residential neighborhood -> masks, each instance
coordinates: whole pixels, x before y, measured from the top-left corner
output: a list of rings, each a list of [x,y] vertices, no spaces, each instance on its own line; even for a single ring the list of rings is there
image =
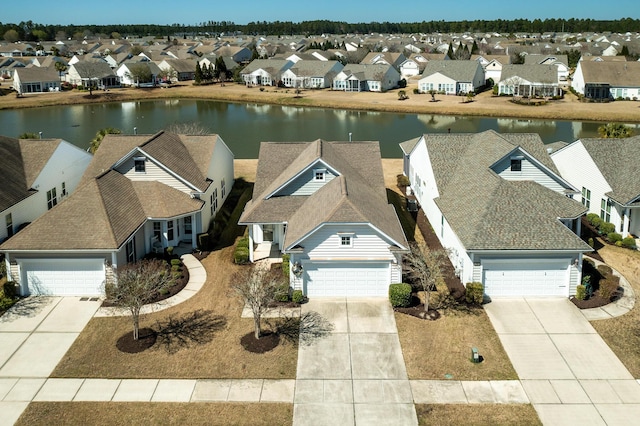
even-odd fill
[[[287,117],[277,139],[270,138],[264,116],[249,114],[219,135],[220,114],[193,123],[176,111],[176,122],[150,114],[158,131],[140,131],[133,120],[101,129],[91,142],[53,134],[49,128],[33,134],[20,117],[21,135],[0,129],[0,158],[4,180],[0,192],[0,424],[263,424],[267,425],[570,424],[629,425],[640,417],[640,307],[635,303],[640,287],[640,182],[636,169],[640,139],[634,124],[603,116],[588,136],[574,129],[552,143],[528,119],[527,111],[578,104],[634,109],[640,96],[640,32],[486,31],[407,33],[283,34],[190,32],[177,26],[171,35],[83,35],[44,41],[0,41],[0,114],[79,92],[92,108],[123,101],[110,95],[140,93],[173,109],[189,87],[195,109],[216,110],[208,105],[206,93],[234,88],[250,112],[276,104]],[[385,131],[389,118],[376,110],[378,126],[363,138],[340,126],[340,140],[314,134],[301,141],[288,129],[309,126],[296,109],[315,107],[307,93],[327,93],[343,102],[322,106],[336,115],[319,120],[325,128],[360,119],[360,104],[455,106],[461,114],[481,96],[485,104],[519,108],[518,130],[481,125],[472,131],[452,125],[458,117],[425,131]],[[238,151],[247,142],[246,128],[261,136],[257,155]],[[414,114],[408,106],[402,119],[429,122],[427,114]],[[145,115],[132,101],[125,118]],[[552,109],[544,119],[555,127],[557,121]]]

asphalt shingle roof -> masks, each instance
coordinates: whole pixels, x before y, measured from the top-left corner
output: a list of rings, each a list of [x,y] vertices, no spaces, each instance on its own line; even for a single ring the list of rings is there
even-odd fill
[[[465,82],[472,82],[479,66],[480,66],[478,62],[474,61],[448,60],[433,60],[435,61],[430,61],[426,64],[421,77],[427,77],[436,73],[439,73],[456,81]]]

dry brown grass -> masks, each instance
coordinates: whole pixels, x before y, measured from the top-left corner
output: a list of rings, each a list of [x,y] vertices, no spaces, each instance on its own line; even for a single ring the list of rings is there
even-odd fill
[[[235,178],[242,178],[249,182],[255,182],[257,167],[258,159],[234,159],[234,170]]]
[[[512,405],[499,404],[491,405],[480,404],[464,405],[438,405],[416,404],[416,410],[418,415],[419,425],[440,426],[454,426],[465,425],[474,426],[497,425],[505,426],[509,425],[526,426],[542,425],[534,408],[530,405],[522,405],[518,404]]]
[[[590,322],[635,378],[640,378],[640,307],[636,298],[636,304],[630,312],[622,316],[610,319],[594,321]],[[636,295],[640,295],[640,252],[606,244],[598,252],[609,266],[617,270],[628,280]]]
[[[128,425],[281,425],[288,425],[292,424],[293,410],[292,404],[203,403],[149,403],[127,402],[118,403],[112,402],[34,402],[29,405],[16,424],[33,426],[40,425],[91,425],[95,426]]]
[[[436,95],[438,102],[430,102],[430,95],[413,95],[413,89],[418,86],[414,81],[404,90],[410,95],[408,100],[398,101],[397,89],[384,93],[360,92],[346,92],[326,90],[303,90],[300,97],[296,96],[293,90],[271,87],[261,91],[257,88],[248,88],[243,85],[236,84],[197,86],[187,83],[181,83],[169,89],[136,89],[130,88],[112,89],[108,92],[95,91],[93,97],[89,97],[87,92],[76,91],[25,95],[22,99],[14,95],[0,96],[0,109],[126,101],[137,100],[168,99],[202,99],[237,102],[254,102],[281,105],[322,107],[326,108],[430,114],[527,118],[602,121],[640,122],[640,104],[636,102],[588,103],[579,102],[575,96],[568,93],[564,99],[542,106],[517,105],[510,102],[511,97],[493,97],[490,92],[484,92],[475,97],[472,103],[463,102],[465,98],[454,96]]]
[[[399,336],[408,375],[410,379],[443,380],[447,374],[456,380],[510,380],[518,378],[504,349],[484,310],[476,309],[471,313],[449,313],[434,321],[424,320],[400,313],[395,314]],[[470,361],[472,347],[476,347],[484,361],[476,365]]]
[[[183,303],[171,308],[141,317],[141,327],[157,327],[157,322],[166,322],[169,318],[180,319],[197,310],[210,311],[212,316],[221,318],[224,322],[224,327],[202,335],[210,337],[210,342],[193,343],[185,347],[175,344],[169,350],[161,342],[146,351],[136,354],[127,354],[119,351],[115,345],[118,338],[132,329],[130,318],[93,318],[52,373],[52,377],[149,378],[296,378],[297,346],[287,342],[264,354],[256,354],[245,351],[240,344],[240,338],[253,330],[253,319],[240,319],[241,303],[230,293],[230,283],[233,273],[241,267],[232,263],[233,246],[210,253],[202,262],[208,273],[206,284],[196,295]]]

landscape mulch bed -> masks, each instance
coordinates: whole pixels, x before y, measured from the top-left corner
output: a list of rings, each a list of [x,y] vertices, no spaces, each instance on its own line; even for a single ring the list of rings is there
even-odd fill
[[[439,319],[441,314],[437,311],[430,308],[427,314],[424,309],[424,304],[418,304],[418,305],[407,307],[398,307],[394,308],[394,311],[422,319],[435,320]]]
[[[269,331],[263,331],[259,339],[256,339],[253,331],[242,337],[240,341],[243,347],[248,351],[254,353],[263,353],[268,352],[272,350],[277,347],[280,341],[280,336],[276,333]]]
[[[583,309],[595,308],[604,306],[612,302],[610,300],[603,298],[596,294],[593,294],[589,299],[583,300],[576,299],[575,297],[571,297],[570,299],[578,308]]]
[[[116,347],[122,352],[134,354],[138,353],[150,348],[156,343],[157,337],[157,333],[153,330],[149,328],[139,329],[138,340],[133,340],[133,332],[128,332],[119,338],[116,343]]]

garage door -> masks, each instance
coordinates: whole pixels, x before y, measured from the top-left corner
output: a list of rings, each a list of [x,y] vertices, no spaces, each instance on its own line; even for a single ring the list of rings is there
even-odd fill
[[[388,287],[390,283],[390,268],[388,263],[354,263],[349,262],[342,264],[304,264],[306,293],[308,297],[324,296],[328,297],[341,296],[350,296],[369,297],[388,296]]]
[[[558,263],[541,262],[535,263],[519,262],[515,263],[493,263],[483,264],[483,270],[485,293],[491,297],[528,296],[568,296],[568,288],[569,280],[568,263]]]
[[[103,294],[102,287],[105,277],[103,259],[83,259],[77,260],[61,259],[59,260],[33,260],[20,262],[23,282],[27,282],[29,294],[38,295],[77,296],[99,296]]]

